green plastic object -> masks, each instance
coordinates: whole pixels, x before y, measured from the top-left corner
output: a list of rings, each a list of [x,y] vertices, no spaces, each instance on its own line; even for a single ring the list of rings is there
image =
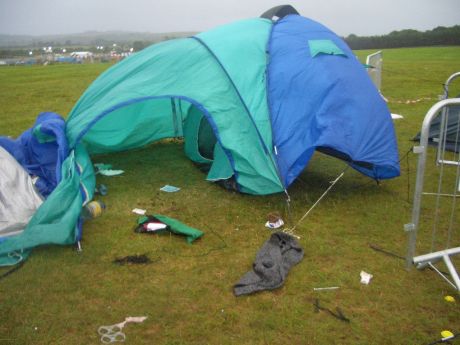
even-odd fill
[[[173,218],[157,214],[152,215],[162,222],[170,227],[170,231],[176,234],[186,236],[186,241],[190,244],[205,234],[201,231],[191,227]]]

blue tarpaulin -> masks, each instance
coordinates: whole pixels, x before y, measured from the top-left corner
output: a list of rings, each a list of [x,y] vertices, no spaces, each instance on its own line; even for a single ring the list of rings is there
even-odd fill
[[[25,169],[31,175],[39,178],[35,184],[41,194],[46,197],[54,190],[61,179],[61,165],[68,155],[68,150],[67,139],[65,135],[65,121],[60,115],[50,112],[44,112],[39,115],[33,127],[25,131],[21,136],[16,139],[11,139],[7,137],[0,137],[0,145],[8,151]]]

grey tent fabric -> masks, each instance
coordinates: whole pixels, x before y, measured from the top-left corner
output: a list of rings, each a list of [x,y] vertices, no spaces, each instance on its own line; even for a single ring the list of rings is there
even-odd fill
[[[253,270],[246,273],[234,287],[234,294],[237,296],[248,294],[263,290],[271,290],[282,286],[291,267],[295,265],[301,261],[304,255],[304,251],[294,237],[282,232],[277,232],[272,234],[269,240],[267,240],[257,254],[253,266]]]
[[[0,147],[0,238],[17,234],[21,232],[27,225],[30,219],[36,211],[43,201],[42,197],[36,189],[30,176],[24,169],[4,148]]]

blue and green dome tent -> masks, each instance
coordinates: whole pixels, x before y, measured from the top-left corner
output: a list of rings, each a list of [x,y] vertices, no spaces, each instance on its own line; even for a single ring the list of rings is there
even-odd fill
[[[65,228],[69,235],[63,243],[75,242],[79,235],[75,227],[78,222],[81,205],[92,198],[96,179],[87,153],[104,153],[133,149],[164,138],[183,137],[186,156],[195,162],[209,164],[208,180],[233,179],[238,190],[244,193],[263,195],[285,191],[307,165],[315,150],[340,158],[362,173],[377,180],[399,176],[398,152],[392,120],[387,106],[360,63],[343,40],[321,24],[301,16],[290,7],[283,7],[275,21],[270,10],[265,17],[238,21],[188,38],[172,40],[153,45],[111,67],[93,82],[73,108],[67,119],[65,132],[70,156],[63,162],[60,182],[32,219],[22,236],[52,222],[52,215],[40,218],[41,210],[52,203],[62,203],[60,190],[66,186],[70,189],[65,196],[73,206],[54,217],[69,216]],[[20,246],[22,240],[11,239],[0,244],[0,254],[32,246]],[[36,244],[60,242],[46,238]]]

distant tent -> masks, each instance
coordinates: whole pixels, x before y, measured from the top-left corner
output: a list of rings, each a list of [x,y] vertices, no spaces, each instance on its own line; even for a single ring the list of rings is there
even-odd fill
[[[260,18],[239,21],[189,38],[172,40],[153,45],[111,67],[93,82],[73,108],[66,121],[66,137],[69,154],[62,164],[57,186],[37,211],[20,237],[11,236],[0,244],[0,254],[4,258],[13,251],[25,250],[42,243],[68,243],[81,238],[81,222],[77,216],[83,204],[91,200],[94,192],[95,176],[88,154],[113,152],[137,148],[164,138],[184,137],[185,154],[195,162],[209,165],[208,181],[229,180],[240,192],[261,195],[282,192],[288,188],[307,165],[316,150],[344,160],[353,168],[376,180],[391,178],[399,175],[398,153],[392,120],[386,105],[361,64],[343,40],[319,23],[303,17],[287,7],[265,12],[274,19]],[[43,138],[43,145],[54,140],[36,126],[32,134]]]

